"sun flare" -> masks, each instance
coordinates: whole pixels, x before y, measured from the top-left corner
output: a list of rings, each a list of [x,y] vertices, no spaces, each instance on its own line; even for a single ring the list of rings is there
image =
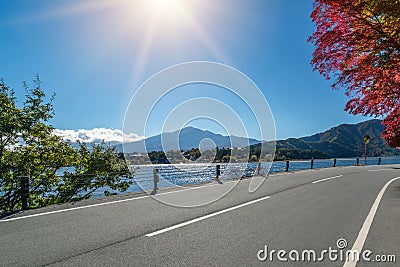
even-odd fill
[[[178,4],[178,0],[154,0],[155,4],[163,6],[173,6]]]
[[[223,61],[227,61],[223,50],[218,46],[213,37],[209,33],[207,29],[207,19],[208,13],[212,6],[213,0],[205,0],[201,1],[189,0],[88,0],[75,3],[69,2],[55,9],[45,11],[35,17],[39,19],[66,16],[73,16],[89,14],[95,16],[96,12],[101,20],[98,24],[99,28],[104,27],[118,29],[114,31],[110,31],[110,35],[116,35],[108,39],[112,40],[121,40],[125,38],[124,42],[135,42],[137,54],[132,69],[132,81],[138,79],[147,65],[149,65],[153,51],[163,49],[166,51],[166,56],[174,54],[182,54],[192,48],[186,44],[195,40],[214,56],[214,58]]]
[[[178,0],[153,0],[148,2],[151,4],[152,8],[157,9],[161,11],[166,11],[170,12],[173,11],[175,12],[183,8],[183,5],[182,1]]]

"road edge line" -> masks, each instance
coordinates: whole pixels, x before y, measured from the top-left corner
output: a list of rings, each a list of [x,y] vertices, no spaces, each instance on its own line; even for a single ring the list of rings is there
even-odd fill
[[[24,219],[41,216],[54,214],[64,212],[77,210],[82,209],[95,207],[102,206],[119,203],[131,201],[152,197],[153,196],[147,194],[147,195],[124,199],[104,202],[82,206],[50,211],[22,216],[3,219],[0,219],[0,223]],[[157,195],[163,195],[181,192],[191,190],[218,185],[219,184],[215,184],[211,183],[205,185],[197,186],[181,189],[173,190],[165,192],[160,193]],[[241,181],[239,180],[235,180],[233,181],[228,181],[223,184],[226,184]]]
[[[371,208],[369,213],[366,218],[361,229],[360,230],[358,235],[354,244],[353,243],[352,251],[358,251],[360,254],[362,250],[370,229],[380,203],[383,196],[388,186],[394,181],[398,179],[400,179],[400,177],[397,177],[390,180],[383,186],[375,200]],[[353,259],[351,262],[348,258],[346,261],[343,266],[344,267],[355,267],[358,262]]]

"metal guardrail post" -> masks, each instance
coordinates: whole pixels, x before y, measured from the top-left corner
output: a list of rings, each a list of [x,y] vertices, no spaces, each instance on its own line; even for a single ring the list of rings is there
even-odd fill
[[[153,171],[153,191],[154,191],[158,190],[159,176],[159,170],[158,168],[154,168]]]
[[[311,166],[310,166],[312,170],[314,166],[314,159],[312,157],[311,162]]]
[[[378,165],[381,165],[381,157],[379,157],[378,160]]]
[[[29,176],[24,176],[20,177],[20,186],[21,196],[22,206],[22,210],[26,210],[28,209],[29,191]]]
[[[286,164],[286,172],[290,171],[289,170],[289,162],[287,159]]]
[[[359,164],[359,157],[357,157],[356,162],[357,167]]]

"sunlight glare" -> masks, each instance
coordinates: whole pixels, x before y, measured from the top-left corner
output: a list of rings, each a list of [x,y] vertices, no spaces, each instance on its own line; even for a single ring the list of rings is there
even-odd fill
[[[179,0],[153,0],[152,2],[153,6],[159,9],[164,9],[170,10],[179,9],[181,5],[181,4]]]
[[[176,0],[155,0],[155,3],[156,1],[158,5],[167,6],[176,5],[178,1]]]

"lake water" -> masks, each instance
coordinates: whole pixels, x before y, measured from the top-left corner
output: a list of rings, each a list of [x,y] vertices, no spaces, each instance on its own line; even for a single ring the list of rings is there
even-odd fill
[[[165,188],[210,182],[214,180],[216,173],[216,164],[170,164],[166,165],[148,165],[134,166],[134,182],[126,192],[141,192],[153,189],[153,168],[158,168],[160,176],[159,188]],[[257,163],[220,163],[220,168],[221,172],[220,179],[223,180],[237,179],[243,177],[248,177],[254,175],[257,170]],[[260,174],[265,175],[269,169],[271,173],[285,172],[286,168],[286,162],[275,162],[271,163],[262,163]],[[306,161],[290,161],[289,167],[289,171],[310,169],[310,160]],[[316,159],[314,162],[314,169],[322,168],[333,167],[333,159],[322,160]],[[352,166],[356,165],[356,158],[342,158],[337,160],[336,166]],[[400,156],[394,156],[392,157],[381,157],[381,165],[390,164],[400,164]],[[378,157],[371,157],[367,159],[367,165],[378,165]],[[106,189],[112,192],[109,188],[103,188],[96,191],[93,197],[101,197]],[[359,164],[364,164],[364,158],[360,158]]]

